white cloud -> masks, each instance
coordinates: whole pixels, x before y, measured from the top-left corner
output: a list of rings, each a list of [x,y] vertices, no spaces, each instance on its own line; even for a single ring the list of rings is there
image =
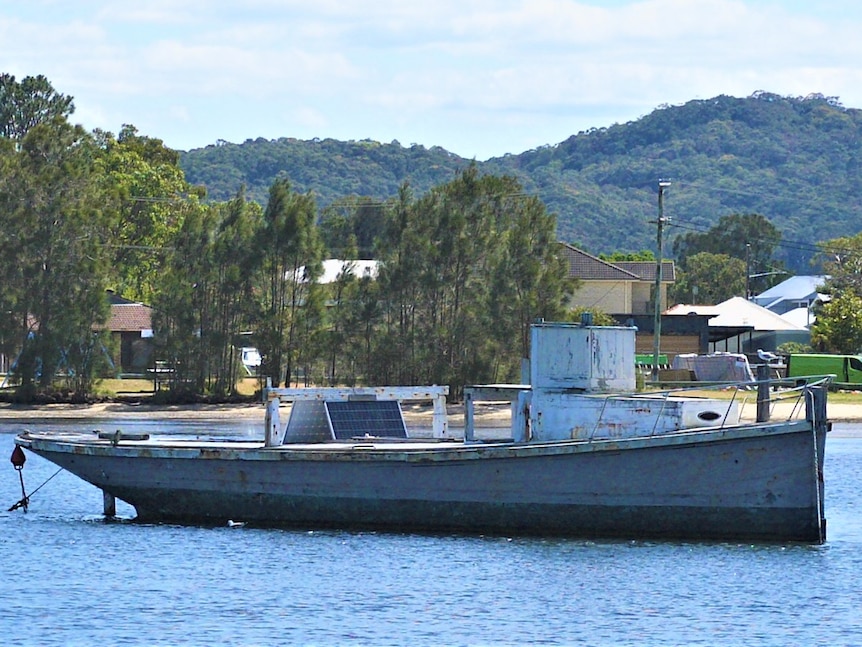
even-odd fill
[[[757,90],[796,95],[818,92],[840,97],[845,105],[862,106],[862,86],[855,62],[861,54],[862,11],[825,0],[815,7],[787,0],[764,3],[753,0],[613,0],[439,0],[433,3],[406,3],[401,0],[248,0],[242,4],[225,0],[144,0],[131,4],[91,0],[72,3],[33,0],[0,8],[0,70],[18,75],[45,74],[59,91],[73,95],[86,126],[113,129],[126,122],[181,149],[203,145],[220,138],[337,136],[352,139],[368,137],[444,146],[461,155],[483,157],[561,141],[579,130],[637,118],[659,105],[724,94],[746,96]]]

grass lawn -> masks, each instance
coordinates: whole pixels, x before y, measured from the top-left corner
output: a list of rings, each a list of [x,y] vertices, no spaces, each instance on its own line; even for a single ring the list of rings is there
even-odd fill
[[[109,396],[152,395],[154,391],[154,384],[153,380],[145,379],[129,378],[127,379],[108,379],[100,380],[97,387],[98,392]],[[238,393],[242,395],[252,396],[259,388],[259,384],[257,378],[243,378],[238,383]]]
[[[862,391],[848,391],[841,390],[837,391],[830,391],[828,395],[828,401],[839,404],[862,404]]]

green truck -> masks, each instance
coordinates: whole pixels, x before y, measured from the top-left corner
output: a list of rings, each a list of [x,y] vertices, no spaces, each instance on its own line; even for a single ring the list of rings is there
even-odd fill
[[[854,355],[820,354],[791,354],[787,360],[787,377],[815,376],[826,375],[836,375],[835,382],[841,384],[862,385],[862,358]]]

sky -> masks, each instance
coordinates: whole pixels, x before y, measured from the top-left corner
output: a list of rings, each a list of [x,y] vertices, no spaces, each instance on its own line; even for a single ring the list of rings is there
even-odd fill
[[[862,6],[858,0],[501,0],[147,0],[0,0],[0,71],[17,77],[45,75],[57,91],[74,97],[73,122],[116,133],[125,123],[179,151],[258,138],[369,140],[442,147],[462,157],[481,160],[559,143],[578,132],[637,120],[661,106],[722,95],[746,97],[760,90],[786,96],[823,95],[836,98],[847,108],[862,108]]]

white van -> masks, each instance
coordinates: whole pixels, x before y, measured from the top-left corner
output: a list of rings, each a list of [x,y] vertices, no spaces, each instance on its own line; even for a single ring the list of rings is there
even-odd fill
[[[261,356],[257,348],[253,347],[243,347],[241,350],[241,361],[246,371],[249,376],[257,375],[261,365]]]

